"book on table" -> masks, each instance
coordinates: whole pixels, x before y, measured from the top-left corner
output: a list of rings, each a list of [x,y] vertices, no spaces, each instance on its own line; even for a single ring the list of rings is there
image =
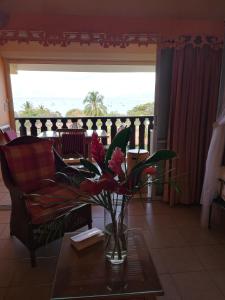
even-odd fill
[[[95,228],[93,228],[86,231],[80,233],[74,236],[70,237],[71,243],[73,247],[77,250],[81,250],[91,246],[99,242],[104,240],[104,234],[101,229]]]

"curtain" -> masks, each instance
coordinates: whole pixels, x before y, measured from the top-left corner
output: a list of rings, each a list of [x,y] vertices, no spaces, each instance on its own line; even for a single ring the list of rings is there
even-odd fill
[[[167,148],[172,149],[177,152],[177,158],[167,167],[173,170],[172,176],[181,188],[181,193],[176,193],[173,189],[168,186],[164,189],[164,201],[168,202],[172,205],[179,203],[188,204],[199,203],[201,192],[204,173],[205,160],[206,160],[212,129],[212,124],[216,115],[220,73],[221,59],[221,47],[212,47],[211,42],[207,43],[199,38],[194,40],[198,43],[191,43],[183,38],[179,40],[182,43],[173,43],[174,52],[171,58],[172,62],[172,74],[170,100],[169,122],[167,134]]]
[[[217,116],[216,122],[214,123],[212,136],[208,153],[206,164],[204,180],[201,197],[202,208],[201,223],[204,228],[208,225],[209,212],[209,208],[211,203],[213,199],[216,195],[217,190],[217,186],[218,170],[221,165],[223,155],[224,151],[225,141],[225,48],[224,46],[223,55],[222,71],[221,74],[220,87]]]
[[[156,146],[157,150],[163,148],[165,148],[166,144],[168,125],[169,120],[170,100],[171,89],[172,71],[172,65],[174,49],[169,48],[158,49],[157,54],[156,76],[155,109],[154,113],[155,117],[155,126],[157,129],[157,141]]]

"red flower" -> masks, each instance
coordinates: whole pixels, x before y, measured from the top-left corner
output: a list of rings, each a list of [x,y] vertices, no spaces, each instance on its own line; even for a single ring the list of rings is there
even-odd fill
[[[156,174],[157,170],[156,167],[152,166],[149,167],[145,169],[144,168],[144,173],[149,175],[153,175]]]
[[[121,165],[124,162],[125,158],[124,154],[119,147],[116,147],[113,153],[112,154],[111,160],[109,160],[109,168],[117,175],[121,176],[123,175],[123,171]]]
[[[94,159],[102,169],[103,165],[104,167],[105,150],[103,145],[99,140],[98,136],[96,132],[94,132],[92,136],[91,147],[91,154]]]
[[[117,183],[114,179],[104,178],[99,180],[99,185],[101,188],[103,190],[111,192],[115,192],[117,188],[118,184]]]
[[[131,195],[131,193],[128,188],[127,185],[128,184],[123,184],[125,183],[121,184],[118,186],[117,193],[123,195]]]
[[[91,196],[91,195],[95,195],[99,194],[102,190],[102,188],[100,184],[99,183],[99,182],[88,179],[84,180],[80,185],[80,191],[85,193]]]

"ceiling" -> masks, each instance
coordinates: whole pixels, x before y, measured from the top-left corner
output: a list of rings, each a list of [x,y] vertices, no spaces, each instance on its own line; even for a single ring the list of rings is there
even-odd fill
[[[190,0],[186,1],[182,0],[0,0],[0,11],[8,13],[9,15],[13,13],[36,13],[41,14],[64,15],[97,16],[117,16],[155,18],[169,18],[192,19],[211,19],[213,20],[218,19],[223,20],[225,17],[225,0]]]

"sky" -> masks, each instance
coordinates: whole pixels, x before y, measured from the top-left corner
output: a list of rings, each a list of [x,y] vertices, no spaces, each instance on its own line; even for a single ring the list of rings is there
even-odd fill
[[[69,72],[37,71],[18,71],[18,73],[11,75],[12,88],[15,112],[21,110],[24,102],[28,101],[32,102],[35,106],[42,105],[54,111],[59,111],[63,116],[70,109],[75,108],[84,109],[83,101],[89,91],[97,91],[104,96],[103,102],[107,107],[107,111],[117,111],[121,114],[132,108],[136,105],[154,101],[155,77],[155,72],[107,72]]]

